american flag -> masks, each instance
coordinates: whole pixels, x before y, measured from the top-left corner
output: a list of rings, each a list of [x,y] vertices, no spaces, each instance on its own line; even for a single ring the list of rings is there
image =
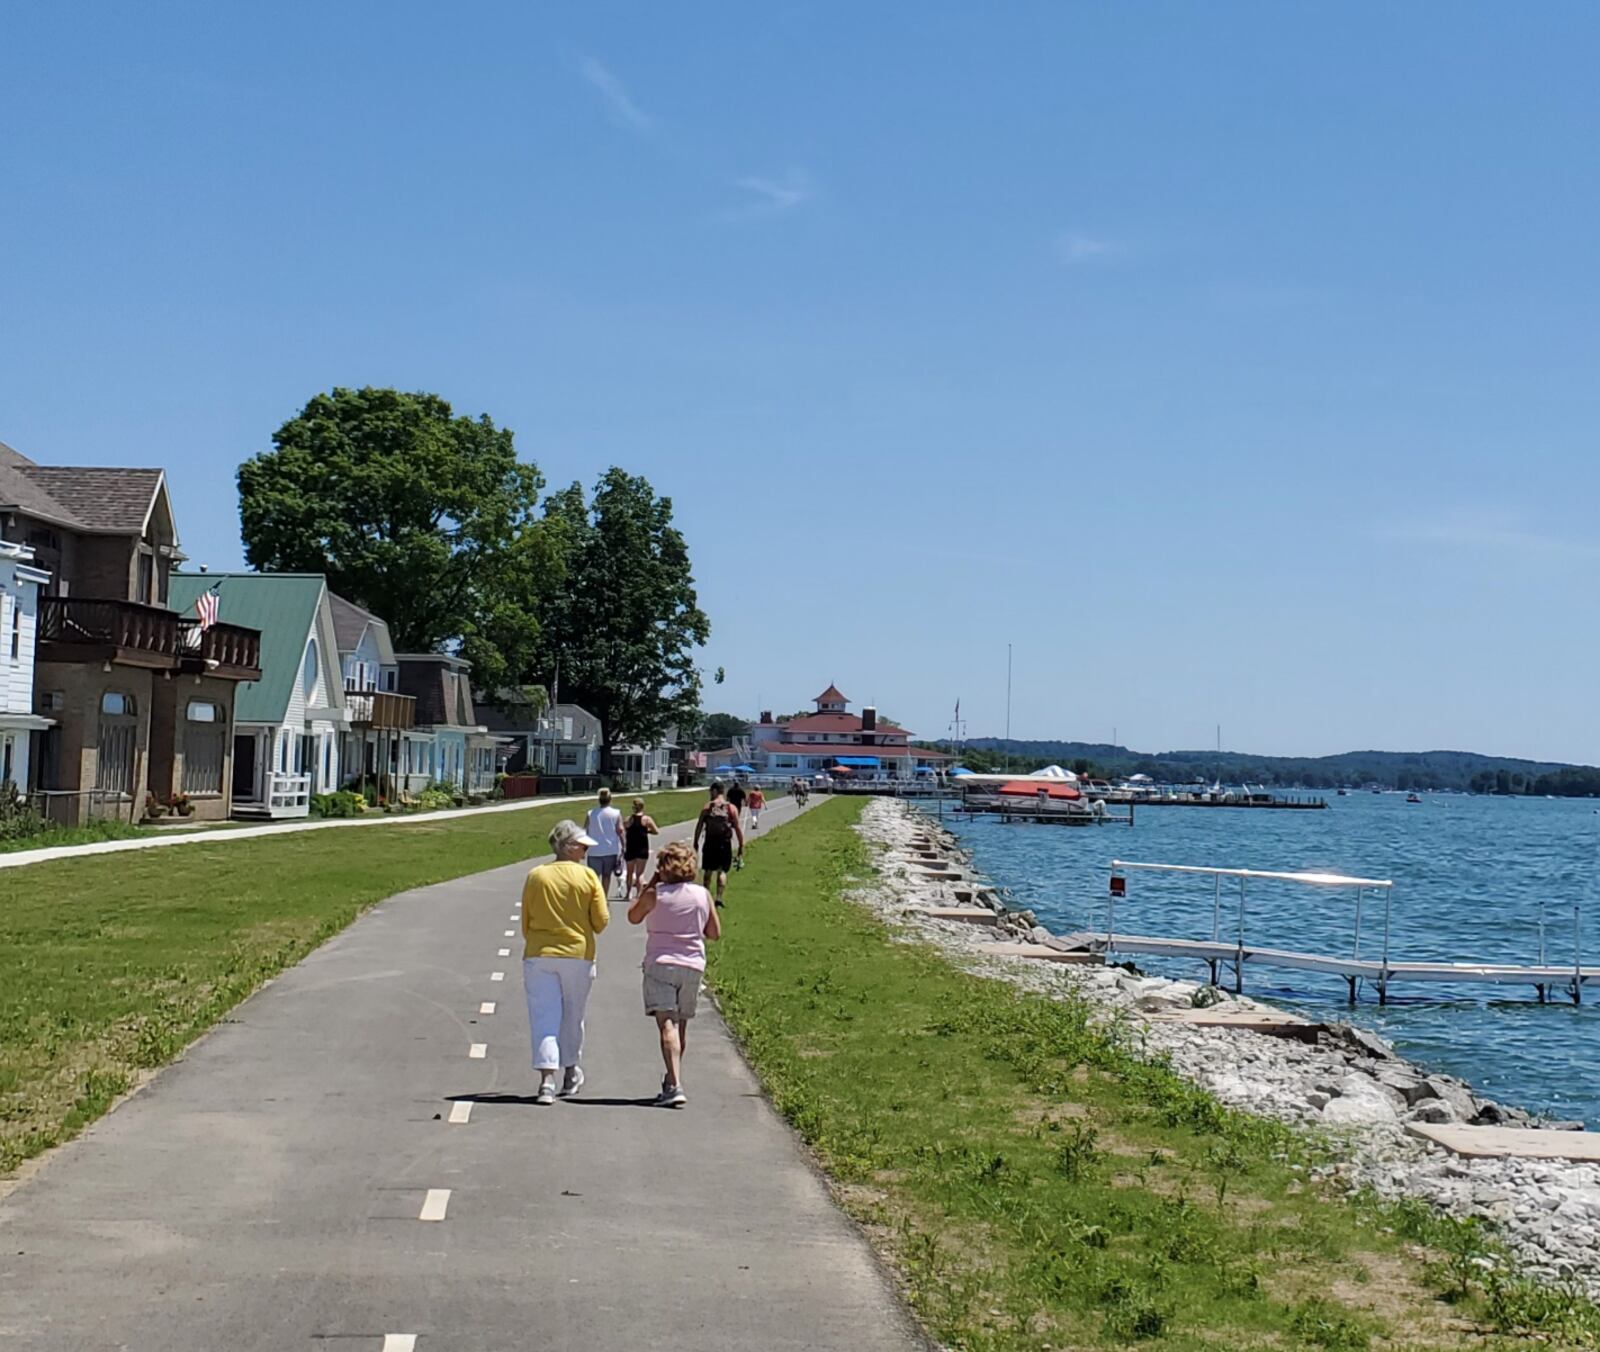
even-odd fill
[[[201,595],[196,602],[196,606],[200,629],[203,632],[217,622],[220,600],[218,584]]]

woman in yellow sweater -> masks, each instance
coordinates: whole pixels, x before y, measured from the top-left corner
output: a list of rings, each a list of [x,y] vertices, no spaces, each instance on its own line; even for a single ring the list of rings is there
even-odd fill
[[[562,820],[552,829],[549,839],[556,861],[533,868],[524,882],[521,911],[525,948],[523,970],[532,1044],[532,1064],[542,1077],[534,1102],[548,1106],[555,1095],[554,1077],[558,1068],[564,1070],[560,1096],[574,1095],[585,1080],[580,1064],[586,1003],[595,973],[595,936],[607,927],[609,916],[605,892],[596,874],[584,862],[587,850],[596,843],[574,821]]]

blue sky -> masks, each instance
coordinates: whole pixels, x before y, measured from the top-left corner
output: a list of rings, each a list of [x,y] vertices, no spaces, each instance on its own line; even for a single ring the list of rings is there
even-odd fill
[[[428,389],[507,425],[554,486],[623,464],[674,498],[715,633],[704,661],[729,673],[710,708],[799,708],[831,680],[929,736],[945,732],[957,696],[974,736],[1004,727],[1006,643],[1015,644],[1013,733],[1192,747],[1291,753],[1439,746],[1597,762],[1595,580],[1600,283],[1592,249],[1600,197],[1594,6],[1175,4],[537,6],[35,6],[0,18],[6,109],[0,128],[0,438],[45,462],[165,464],[187,549],[216,568],[239,564],[233,471],[319,388],[369,383]]]

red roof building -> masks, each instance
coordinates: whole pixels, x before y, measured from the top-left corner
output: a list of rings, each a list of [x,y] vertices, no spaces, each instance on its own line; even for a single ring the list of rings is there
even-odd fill
[[[948,755],[911,746],[911,734],[902,727],[878,718],[876,709],[867,705],[859,715],[848,712],[849,700],[833,683],[815,699],[816,713],[779,721],[766,712],[750,729],[750,759],[760,774],[813,774],[841,766],[860,778],[910,779],[919,772],[939,769],[953,758]]]

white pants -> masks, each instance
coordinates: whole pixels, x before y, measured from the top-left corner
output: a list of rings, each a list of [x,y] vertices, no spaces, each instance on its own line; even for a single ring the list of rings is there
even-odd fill
[[[530,1026],[533,1069],[554,1070],[577,1065],[582,1049],[586,1003],[596,971],[594,962],[585,958],[540,957],[523,960],[524,984]]]

